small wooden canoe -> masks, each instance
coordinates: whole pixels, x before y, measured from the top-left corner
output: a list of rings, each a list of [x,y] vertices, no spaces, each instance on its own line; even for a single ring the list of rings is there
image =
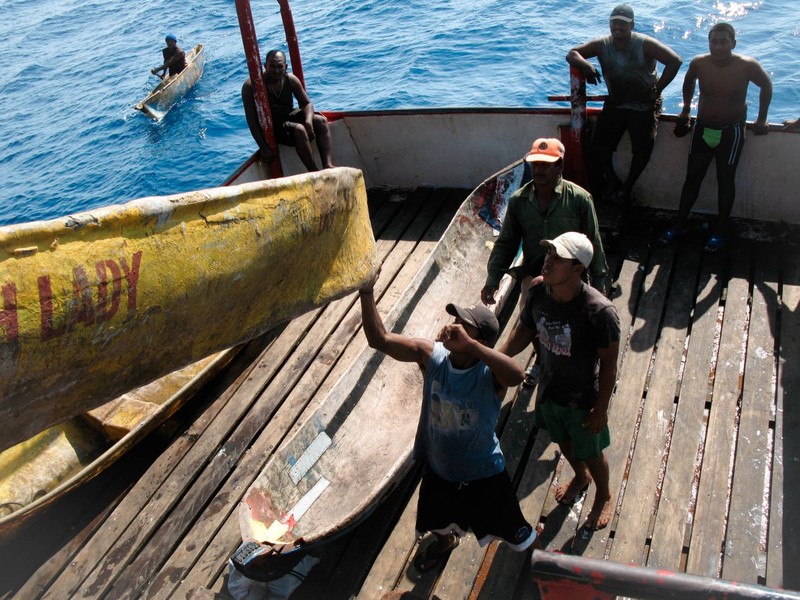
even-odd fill
[[[169,418],[207,382],[227,365],[238,351],[238,346],[215,354],[123,395],[108,403],[43,431],[27,440],[0,452],[0,535],[7,535],[28,519],[69,491],[87,482],[102,472]]]
[[[285,563],[288,555],[310,550],[359,522],[390,492],[412,466],[411,452],[421,403],[422,377],[415,364],[399,363],[366,347],[312,416],[294,428],[294,433],[275,453],[239,503],[239,522],[244,544],[234,556],[234,563],[247,575],[258,579],[260,571],[273,569],[272,564]],[[515,191],[524,167],[519,162],[481,184],[464,202],[432,254],[388,313],[382,316],[387,329],[418,337],[434,338],[440,328],[453,319],[444,311],[447,302],[468,305],[479,301],[494,229],[483,216],[492,221],[502,217],[508,197]],[[501,298],[506,298],[509,281],[501,287]]]
[[[52,221],[0,227],[0,390],[1,450],[25,440],[51,426],[95,408],[135,388],[224,349],[259,336],[277,324],[355,290],[374,273],[374,246],[362,173],[356,169],[338,168],[309,174],[171,196],[148,198]]]
[[[205,61],[204,45],[198,44],[186,54],[187,67],[177,75],[165,77],[142,101],[135,105],[136,108],[155,120],[161,120],[173,105],[177,103],[197,82],[202,75]]]

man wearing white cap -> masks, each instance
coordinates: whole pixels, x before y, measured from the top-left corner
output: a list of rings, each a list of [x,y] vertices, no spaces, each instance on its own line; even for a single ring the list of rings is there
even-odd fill
[[[594,530],[606,527],[611,517],[612,507],[609,486],[609,466],[603,451],[610,443],[607,412],[616,377],[620,334],[619,318],[616,309],[607,298],[584,283],[580,276],[591,263],[593,254],[592,244],[585,235],[577,232],[567,232],[551,240],[542,240],[541,244],[547,251],[542,274],[543,284],[531,288],[519,322],[507,340],[498,350],[510,356],[517,355],[536,339],[539,359],[542,368],[534,417],[537,426],[547,429],[552,440],[558,443],[562,454],[572,467],[575,474],[572,480],[557,487],[554,496],[560,504],[573,504],[594,480],[596,487],[595,499],[585,524],[587,528]]]
[[[610,35],[596,39],[571,49],[566,57],[568,63],[584,72],[588,83],[595,84],[601,82],[601,76],[588,59],[597,57],[608,89],[608,97],[597,120],[592,141],[592,163],[590,167],[590,188],[597,201],[605,191],[606,178],[610,179],[618,200],[629,202],[635,182],[648,164],[653,149],[661,103],[661,93],[677,74],[682,63],[680,56],[667,46],[652,37],[634,32],[634,11],[628,4],[620,4],[612,10],[609,21]],[[630,136],[633,154],[628,177],[621,183],[614,173],[611,162],[612,154],[627,129]],[[657,62],[665,65],[659,77],[657,70]]]
[[[494,296],[501,280],[515,258],[522,243],[523,265],[512,273],[522,281],[521,305],[523,304],[532,280],[540,274],[545,252],[539,244],[540,239],[550,239],[568,231],[584,232],[590,239],[594,249],[594,257],[589,269],[592,285],[606,294],[608,271],[592,197],[586,190],[562,177],[565,148],[559,140],[540,138],[533,142],[531,150],[525,157],[531,168],[532,180],[524,185],[510,197],[501,230],[488,259],[486,283],[481,292],[481,300],[488,305],[495,304]]]

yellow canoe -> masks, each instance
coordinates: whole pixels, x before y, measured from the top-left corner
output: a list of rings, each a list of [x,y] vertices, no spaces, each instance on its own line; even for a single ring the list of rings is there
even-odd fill
[[[374,274],[374,246],[362,173],[357,169],[337,168],[304,175],[164,197],[147,198],[66,218],[0,228],[0,400],[0,450],[6,449],[54,425],[99,406],[128,391],[224,349],[256,337],[281,322],[357,289]]]
[[[204,45],[199,44],[186,54],[186,68],[177,75],[165,77],[142,101],[136,104],[134,108],[143,112],[150,117],[157,120],[162,119],[172,106],[178,102],[197,82],[202,75],[205,61]]]

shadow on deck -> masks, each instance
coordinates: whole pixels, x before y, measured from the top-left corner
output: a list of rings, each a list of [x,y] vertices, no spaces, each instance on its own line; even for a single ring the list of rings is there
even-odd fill
[[[594,490],[571,508],[556,504],[551,489],[572,476],[547,434],[532,427],[533,395],[523,387],[508,392],[500,423],[502,446],[526,517],[543,525],[542,540],[547,550],[790,589],[800,589],[800,525],[793,507],[800,505],[800,437],[789,434],[800,426],[800,405],[790,400],[800,387],[797,365],[800,349],[800,259],[793,230],[740,224],[741,236],[719,255],[703,255],[701,225],[677,246],[663,249],[652,243],[664,220],[656,213],[635,211],[627,215],[622,235],[609,239],[609,262],[619,284],[615,298],[626,343],[620,357],[619,379],[610,408],[612,443],[608,453],[617,508],[609,528],[591,534],[582,528]],[[0,543],[0,579],[5,597],[172,598],[225,595],[227,558],[240,542],[235,505],[267,459],[306,410],[312,410],[361,348],[357,299],[349,297],[306,315],[247,345],[229,369],[153,438],[103,474]],[[536,598],[525,557],[495,543],[482,550],[469,534],[440,572],[420,576],[411,565],[421,543],[413,536],[418,475],[416,471],[399,485],[394,494],[359,526],[322,547],[319,562],[292,598],[379,598],[390,590],[437,598]],[[385,272],[397,273],[427,255],[468,192],[422,189],[409,193],[383,191],[370,193],[371,215]],[[518,315],[512,301],[504,314],[507,334]]]

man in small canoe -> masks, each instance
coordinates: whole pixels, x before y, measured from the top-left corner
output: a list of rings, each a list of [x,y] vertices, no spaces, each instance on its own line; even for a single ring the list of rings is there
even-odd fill
[[[181,72],[187,67],[185,53],[181,47],[177,45],[177,37],[170,33],[165,36],[166,47],[162,49],[163,61],[162,65],[151,70],[151,72],[159,77],[164,78],[168,71],[170,77]]]
[[[583,282],[581,276],[591,263],[593,254],[592,243],[583,233],[568,232],[553,239],[539,242],[547,251],[542,272],[542,283],[531,288],[518,323],[508,338],[497,350],[514,357],[537,338],[537,351],[542,369],[538,390],[534,420],[537,426],[546,429],[575,473],[572,480],[555,488],[555,499],[562,504],[572,504],[582,495],[592,480],[596,486],[595,498],[584,527],[594,530],[606,527],[611,517],[611,500],[609,486],[609,466],[603,451],[610,443],[607,410],[616,379],[620,331],[619,317],[615,308],[606,297]]]
[[[295,75],[288,73],[285,54],[279,50],[271,50],[267,54],[262,74],[266,87],[275,138],[278,144],[294,146],[299,157],[308,171],[316,171],[317,167],[313,157],[311,143],[316,139],[323,169],[332,168],[331,137],[327,119],[316,110],[301,82]],[[247,122],[252,135],[265,159],[271,157],[271,153],[258,120],[255,98],[250,77],[242,86],[242,100]],[[299,107],[294,109],[294,98],[296,97]]]
[[[505,387],[519,385],[523,378],[523,371],[515,360],[492,349],[499,333],[499,324],[493,313],[481,304],[464,308],[449,303],[445,310],[456,319],[442,328],[435,340],[410,337],[386,331],[377,309],[373,291],[377,277],[360,291],[363,326],[369,345],[399,361],[417,363],[424,373],[423,400],[414,447],[414,458],[425,463],[418,501],[416,524],[418,535],[431,531],[437,539],[416,556],[415,565],[419,572],[428,572],[442,564],[468,530],[472,529],[482,547],[493,539],[504,539],[515,551],[525,551],[535,543],[536,532],[523,516],[510,479],[495,430]]]

